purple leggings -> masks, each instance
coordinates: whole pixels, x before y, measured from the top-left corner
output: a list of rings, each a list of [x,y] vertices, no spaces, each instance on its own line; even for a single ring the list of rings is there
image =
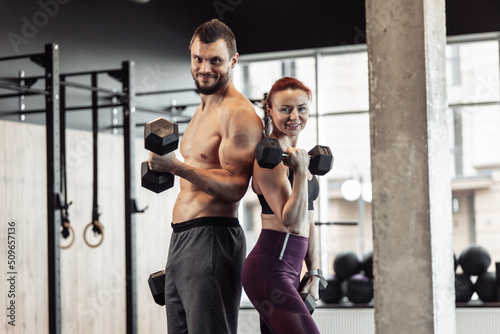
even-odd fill
[[[242,276],[242,282],[246,293],[267,326],[261,328],[262,333],[289,334],[320,334],[318,329],[298,292],[300,274],[308,246],[308,238],[273,230],[263,229],[255,246],[248,256],[243,265]]]

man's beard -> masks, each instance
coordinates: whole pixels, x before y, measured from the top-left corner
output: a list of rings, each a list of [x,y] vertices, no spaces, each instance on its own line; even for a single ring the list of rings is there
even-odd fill
[[[205,95],[211,95],[216,93],[222,89],[226,85],[230,78],[230,76],[229,72],[226,73],[222,75],[221,75],[219,79],[215,84],[211,86],[201,87],[194,74],[193,77],[198,93]]]

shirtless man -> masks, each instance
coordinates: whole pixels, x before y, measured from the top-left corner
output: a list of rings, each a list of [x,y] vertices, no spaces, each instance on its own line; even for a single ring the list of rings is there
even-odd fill
[[[191,59],[191,72],[201,98],[201,103],[196,110],[183,136],[180,147],[184,162],[179,161],[172,152],[162,157],[150,152],[149,163],[151,170],[171,173],[180,177],[180,191],[173,209],[173,230],[166,267],[166,280],[165,293],[168,334],[224,333],[232,334],[237,332],[237,320],[241,295],[241,268],[246,255],[246,244],[244,234],[237,217],[239,201],[246,192],[251,174],[256,146],[263,136],[263,126],[252,105],[232,84],[232,71],[238,60],[235,38],[230,28],[218,20],[212,20],[197,28],[190,43]]]

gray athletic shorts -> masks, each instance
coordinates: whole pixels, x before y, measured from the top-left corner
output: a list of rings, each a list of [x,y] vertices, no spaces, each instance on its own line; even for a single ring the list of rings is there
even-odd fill
[[[246,254],[246,242],[243,231],[237,218],[217,217],[204,217],[172,225],[173,228],[166,267],[165,295],[168,333],[173,334],[181,334],[185,333],[194,334],[237,334],[237,321],[242,290],[241,279],[241,270]]]

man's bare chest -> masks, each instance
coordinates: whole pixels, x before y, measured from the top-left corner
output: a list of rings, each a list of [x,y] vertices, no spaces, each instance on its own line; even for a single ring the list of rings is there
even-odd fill
[[[199,115],[195,115],[187,126],[181,141],[181,153],[185,159],[192,159],[201,163],[212,163],[219,162],[219,158],[218,154],[221,142],[220,125],[219,118],[208,115]]]

